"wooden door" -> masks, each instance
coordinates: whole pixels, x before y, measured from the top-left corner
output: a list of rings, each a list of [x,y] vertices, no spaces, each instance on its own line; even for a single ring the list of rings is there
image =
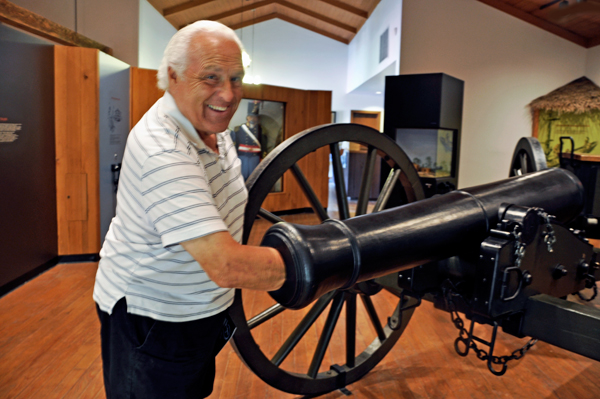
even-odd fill
[[[380,131],[381,116],[381,112],[377,111],[360,111],[352,110],[351,113],[351,122],[371,127],[379,131]]]
[[[365,166],[367,154],[367,148],[357,143],[350,143],[348,182],[347,192],[349,197],[353,198],[357,198],[359,194],[362,172]],[[351,110],[351,122],[367,126],[380,131],[381,116],[381,112],[377,111],[363,111]],[[376,199],[379,194],[380,179],[379,175],[380,165],[380,159],[377,159],[375,169],[375,175],[372,182],[370,193],[370,199]]]

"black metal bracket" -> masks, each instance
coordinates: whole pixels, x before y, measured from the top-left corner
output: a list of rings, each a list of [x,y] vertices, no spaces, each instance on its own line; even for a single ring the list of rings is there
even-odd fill
[[[512,267],[508,267],[504,269],[503,274],[501,291],[500,295],[500,299],[505,302],[515,299],[520,293],[523,285],[523,272],[518,265]],[[512,295],[508,296],[507,292],[509,287],[510,275],[514,271],[517,275],[518,284],[516,290]]]
[[[574,152],[575,144],[573,138],[569,136],[562,136],[559,138],[560,142],[559,163],[561,168],[565,168],[563,164],[563,160],[562,156],[563,150],[563,141],[568,139],[571,143],[571,150],[569,160],[570,166],[573,167],[574,165]]]
[[[352,394],[346,389],[346,379],[347,373],[345,368],[336,364],[334,364],[330,366],[330,370],[331,370],[337,373],[336,380],[336,386],[338,390],[339,390],[347,396]]]
[[[118,184],[120,175],[121,167],[122,163],[118,163],[117,164],[113,164],[111,165],[111,169],[113,180],[113,184],[115,194],[116,193],[118,189]]]
[[[394,330],[401,328],[402,324],[402,316],[403,312],[417,307],[421,304],[421,296],[409,296],[404,294],[404,291],[401,296],[401,300],[394,311],[391,317],[388,318],[388,324],[391,329]],[[410,298],[415,299],[416,302],[409,304]]]

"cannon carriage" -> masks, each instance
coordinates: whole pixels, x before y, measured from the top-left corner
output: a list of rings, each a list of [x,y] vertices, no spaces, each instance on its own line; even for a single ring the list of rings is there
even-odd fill
[[[270,293],[276,303],[259,309],[244,300],[244,291],[238,291],[231,313],[238,328],[233,341],[234,348],[248,367],[270,385],[290,393],[316,395],[342,388],[361,378],[377,365],[398,341],[421,300],[430,300],[439,308],[451,314],[460,334],[454,343],[458,354],[467,355],[471,349],[485,361],[493,373],[500,375],[506,371],[508,361],[523,355],[532,344],[532,340],[510,356],[494,355],[494,344],[499,328],[515,336],[532,336],[600,361],[600,317],[597,309],[575,306],[561,298],[595,284],[597,264],[594,251],[582,232],[569,228],[568,223],[580,214],[583,195],[581,184],[570,172],[558,169],[529,174],[544,167],[530,141],[518,144],[511,166],[512,179],[425,199],[417,173],[405,153],[384,135],[364,126],[339,124],[317,127],[298,134],[273,151],[259,166],[248,181],[249,197],[245,220],[244,242],[264,234],[261,244],[276,247],[285,257],[288,277],[283,289]],[[312,206],[318,226],[292,225],[260,207],[276,180],[288,171],[293,174]],[[333,220],[318,199],[297,163],[301,158],[324,147],[331,152],[339,218]],[[357,142],[369,147],[355,214],[351,218],[338,149],[341,141]],[[269,321],[284,324],[288,332],[274,353],[264,353],[259,341],[266,339],[260,326]],[[375,162],[385,162],[391,171],[372,210],[368,198]],[[472,333],[475,322],[493,326],[493,335],[488,341]],[[335,328],[344,330],[343,349],[337,358],[327,354],[332,342],[341,339]],[[403,206],[386,210],[386,205],[396,187],[401,187]],[[314,347],[308,356],[293,353],[305,350],[302,339],[313,339]],[[253,229],[260,218],[274,225],[264,233]],[[372,324],[366,328],[357,324],[358,312],[364,312]],[[319,338],[307,336],[311,328],[320,330]],[[460,317],[459,312],[472,321],[468,328]],[[556,328],[556,317],[564,321],[561,329]],[[325,313],[328,317],[320,322],[319,316]],[[555,325],[548,327],[549,316]]]

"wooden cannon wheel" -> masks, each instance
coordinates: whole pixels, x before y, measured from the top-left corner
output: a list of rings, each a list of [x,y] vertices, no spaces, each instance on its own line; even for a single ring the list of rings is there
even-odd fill
[[[395,318],[394,310],[407,308],[397,281],[397,273],[381,279],[359,283],[348,289],[332,291],[302,310],[285,309],[265,293],[238,289],[230,313],[237,327],[232,344],[240,358],[258,377],[277,389],[294,394],[317,395],[339,389],[361,378],[377,365],[399,339],[412,315],[414,308],[402,310],[400,320]],[[330,217],[297,163],[302,158],[319,149],[330,152],[340,219],[350,218],[339,146],[341,142],[356,142],[367,146],[367,160],[361,183],[355,217],[366,213],[372,176],[375,172],[375,162],[380,158],[391,168],[390,173],[374,207],[373,212],[383,209],[394,187],[400,183],[407,200],[412,201],[424,198],[422,185],[413,164],[404,152],[388,137],[371,128],[353,124],[332,124],[309,129],[294,136],[273,150],[259,165],[247,181],[249,195],[244,224],[244,243],[248,242],[253,226],[259,223],[276,223],[284,220],[260,207],[276,182],[287,170],[293,174],[314,211],[316,224]],[[394,329],[390,328],[390,320],[398,325]],[[361,299],[363,306],[357,306],[357,296]],[[345,304],[345,317],[340,317]]]
[[[523,137],[518,142],[514,150],[509,173],[509,177],[517,176],[541,170],[547,169],[547,164],[545,155],[541,145],[537,138],[531,137]]]

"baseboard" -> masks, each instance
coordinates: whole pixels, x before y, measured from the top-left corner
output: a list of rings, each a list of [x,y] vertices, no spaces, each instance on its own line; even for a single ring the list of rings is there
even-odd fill
[[[0,298],[18,287],[42,273],[48,270],[60,262],[58,256],[50,260],[26,273],[14,280],[0,287]]]
[[[99,261],[100,258],[98,253],[94,253],[96,254],[86,254],[68,255],[64,255],[59,257],[59,262],[57,263],[76,263],[95,262]]]

